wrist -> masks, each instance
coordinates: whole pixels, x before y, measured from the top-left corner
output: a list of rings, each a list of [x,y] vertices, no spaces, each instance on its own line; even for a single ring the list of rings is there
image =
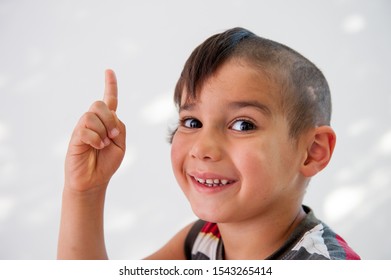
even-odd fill
[[[84,209],[86,210],[89,209],[97,214],[103,211],[105,198],[107,187],[107,185],[103,186],[99,186],[83,190],[69,186],[70,185],[65,185],[63,191],[63,206],[69,205],[73,205],[73,207]]]
[[[108,183],[109,182],[98,185],[82,183],[76,183],[65,180],[64,185],[64,192],[68,192],[68,193],[76,196],[85,197],[90,197],[99,196],[105,193],[106,193],[107,187],[108,187]]]

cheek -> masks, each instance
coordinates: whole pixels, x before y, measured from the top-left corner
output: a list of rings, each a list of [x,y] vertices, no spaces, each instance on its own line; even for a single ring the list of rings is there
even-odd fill
[[[180,149],[178,149],[177,141],[173,140],[171,146],[171,162],[173,170],[175,171],[177,164],[179,160],[179,153]]]
[[[235,162],[235,166],[239,171],[242,177],[242,179],[252,186],[267,188],[268,185],[273,185],[273,183],[278,176],[278,173],[281,167],[281,155],[279,150],[273,144],[261,143],[255,143],[251,145],[249,144],[236,151],[233,151],[232,158]]]
[[[236,163],[236,167],[240,172],[244,180],[248,182],[253,185],[256,182],[267,180],[269,179],[270,169],[272,165],[270,161],[267,158],[264,153],[257,151],[243,151],[237,154],[235,158]]]
[[[185,158],[185,147],[183,142],[180,137],[176,136],[174,136],[171,146],[171,161],[172,167],[174,174],[178,181],[179,183],[179,177],[182,173],[184,160]]]

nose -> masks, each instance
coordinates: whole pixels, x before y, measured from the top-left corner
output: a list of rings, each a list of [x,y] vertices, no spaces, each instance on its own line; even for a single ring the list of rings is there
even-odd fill
[[[199,160],[208,161],[212,162],[221,160],[223,152],[223,140],[221,136],[216,132],[212,132],[203,128],[193,139],[193,143],[189,153],[191,157]]]

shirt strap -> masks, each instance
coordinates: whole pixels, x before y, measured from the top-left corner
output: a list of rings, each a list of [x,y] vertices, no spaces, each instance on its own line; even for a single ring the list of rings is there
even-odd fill
[[[206,222],[202,220],[198,219],[193,225],[189,231],[188,235],[186,237],[184,245],[186,259],[189,260],[193,259],[192,258],[192,249],[195,241],[199,233]]]

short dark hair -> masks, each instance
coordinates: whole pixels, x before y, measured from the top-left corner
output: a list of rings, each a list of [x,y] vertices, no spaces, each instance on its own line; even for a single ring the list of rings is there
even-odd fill
[[[201,88],[206,80],[217,71],[217,69],[230,59],[240,59],[259,69],[265,73],[280,86],[281,97],[280,104],[289,124],[289,135],[296,140],[302,132],[312,127],[330,124],[331,114],[331,100],[329,86],[322,72],[311,62],[299,53],[284,45],[274,41],[260,37],[250,31],[243,28],[236,27],[210,37],[194,50],[186,62],[175,88],[174,100],[177,107],[181,106],[183,92],[186,91],[186,101],[197,99]]]

